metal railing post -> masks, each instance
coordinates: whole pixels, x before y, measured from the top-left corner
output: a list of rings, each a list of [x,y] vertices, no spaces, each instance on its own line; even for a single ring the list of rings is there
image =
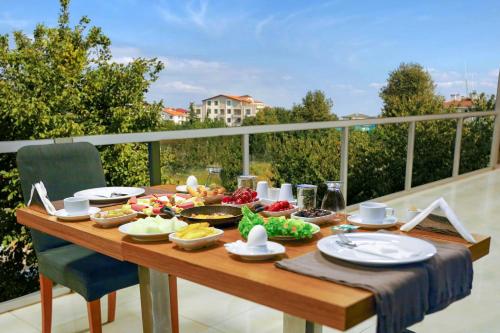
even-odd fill
[[[500,93],[500,70],[499,73],[497,87],[495,110],[496,114],[495,117],[494,128],[492,142],[490,156],[490,167],[495,168],[498,163],[498,159],[500,146]]]
[[[344,195],[345,200],[347,203],[347,192],[348,170],[348,157],[349,135],[349,127],[342,127],[341,144],[341,150],[340,173],[340,179],[343,183],[342,187],[342,191]]]
[[[414,149],[415,133],[416,123],[417,122],[413,121],[409,123],[408,133],[407,150],[406,166],[405,177],[405,188],[404,186],[405,191],[411,189],[412,185],[412,175],[413,165]]]
[[[152,186],[161,184],[161,169],[160,144],[159,140],[154,142],[148,142],[148,155],[149,169],[150,185]]]
[[[463,128],[463,119],[465,118],[459,118],[458,120],[457,118],[456,136],[455,140],[454,153],[453,166],[452,177],[454,177],[458,176],[460,167],[461,147],[462,136]]]
[[[249,134],[243,134],[242,137],[242,155],[243,171],[243,175],[249,175],[250,173],[250,145]]]

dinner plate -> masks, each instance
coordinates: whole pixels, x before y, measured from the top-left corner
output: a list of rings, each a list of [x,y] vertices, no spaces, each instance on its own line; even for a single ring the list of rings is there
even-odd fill
[[[387,217],[381,222],[383,223],[371,223],[363,222],[361,217],[359,214],[355,214],[347,217],[347,221],[352,224],[360,227],[366,229],[383,229],[392,227],[396,225],[398,221],[396,217],[394,216]]]
[[[271,236],[273,237],[269,237],[269,239],[274,240],[282,241],[286,241],[297,240],[297,241],[304,240],[308,240],[308,238],[300,239],[298,239],[293,236]],[[312,234],[313,236],[318,233],[320,232],[320,228],[318,225],[311,223],[307,222],[303,222],[309,224],[313,227],[313,231],[314,230]]]
[[[361,233],[350,233],[345,235],[349,240],[361,246],[354,249],[339,245],[340,238],[336,235],[329,236],[321,239],[317,244],[318,249],[326,255],[346,261],[369,266],[389,266],[413,263],[424,261],[429,259],[436,254],[436,249],[434,245],[426,241],[412,237],[388,233],[366,232]],[[380,254],[373,254],[369,252],[374,252]]]
[[[78,221],[85,220],[89,219],[90,215],[97,214],[100,210],[100,208],[94,207],[89,207],[88,213],[70,214],[64,209],[57,210],[54,215],[59,219],[65,221]]]
[[[248,247],[246,243],[239,240],[235,242],[231,243],[227,243],[224,245],[228,253],[241,257],[242,259],[255,261],[260,260],[264,260],[269,259],[278,255],[285,254],[286,250],[284,246],[278,243],[268,241],[266,244],[268,249],[265,251],[256,251]]]
[[[89,199],[90,201],[97,202],[107,202],[118,201],[128,199],[134,196],[142,195],[146,191],[142,188],[134,187],[102,187],[98,188],[93,188],[81,191],[74,193],[74,197]],[[112,194],[125,194],[123,195],[116,195],[112,196]]]
[[[170,234],[175,233],[176,231],[157,233],[132,233],[129,231],[130,225],[136,222],[129,222],[129,223],[121,225],[118,229],[120,232],[130,236],[134,239],[136,240],[143,241],[151,241],[168,240]],[[188,224],[186,222],[180,221],[183,226],[187,226]]]

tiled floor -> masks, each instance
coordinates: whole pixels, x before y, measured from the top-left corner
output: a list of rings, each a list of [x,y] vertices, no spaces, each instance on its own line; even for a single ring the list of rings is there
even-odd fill
[[[388,202],[390,206],[395,208],[398,216],[404,219],[404,211],[411,206],[423,207],[441,195],[450,203],[469,230],[492,236],[491,254],[475,263],[474,289],[471,296],[438,313],[426,317],[424,321],[411,328],[418,333],[489,333],[500,332],[500,320],[498,320],[498,310],[500,306],[500,276],[498,242],[500,235],[500,170],[498,170],[435,188]],[[282,331],[282,314],[274,310],[182,280],[179,280],[181,332],[186,333],[255,333],[275,333]],[[54,299],[53,312],[53,333],[86,332],[88,327],[85,301],[78,294],[71,294]],[[116,322],[104,325],[103,332],[141,332],[140,305],[138,287],[134,287],[119,291]],[[0,331],[5,332],[28,333],[40,332],[41,309],[39,303],[0,315]],[[375,319],[373,318],[348,331],[352,333],[365,333],[374,332]],[[103,320],[106,312],[106,302],[103,301]],[[331,333],[338,331],[325,328],[324,333]]]

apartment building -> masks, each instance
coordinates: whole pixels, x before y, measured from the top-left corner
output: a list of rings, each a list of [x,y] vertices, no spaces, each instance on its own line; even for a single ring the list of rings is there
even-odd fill
[[[187,120],[188,116],[188,111],[184,109],[180,108],[176,108],[168,107],[162,110],[161,114],[161,118],[164,120],[168,120],[172,121],[177,124],[183,123],[183,122]]]
[[[201,120],[209,119],[216,120],[214,119],[222,120],[229,126],[241,126],[244,118],[254,116],[266,106],[263,102],[255,100],[249,95],[238,96],[221,94],[203,100],[201,105],[195,105],[195,111],[197,115]]]

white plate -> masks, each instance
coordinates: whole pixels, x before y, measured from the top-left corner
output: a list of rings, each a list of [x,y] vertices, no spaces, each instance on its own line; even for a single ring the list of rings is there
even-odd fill
[[[299,219],[304,221],[307,222],[319,225],[330,222],[332,222],[335,215],[335,214],[336,213],[332,212],[330,214],[318,217],[304,217],[296,216],[297,212],[293,214],[292,213],[291,218],[295,219]]]
[[[169,240],[171,241],[180,247],[189,250],[193,250],[198,249],[209,246],[217,241],[224,233],[224,231],[220,229],[215,229],[216,233],[211,235],[200,238],[194,239],[184,239],[176,237],[176,233],[169,234]]]
[[[87,213],[81,213],[76,215],[74,214],[69,214],[65,209],[61,209],[56,211],[55,215],[58,219],[66,221],[78,221],[85,220],[89,219],[90,215],[100,212],[100,208],[94,207],[89,207],[89,209]]]
[[[387,217],[381,222],[383,223],[369,223],[363,222],[361,217],[359,214],[355,214],[347,217],[347,221],[352,224],[361,227],[365,229],[383,229],[392,227],[396,225],[398,221],[396,217],[394,216]]]
[[[142,195],[146,191],[142,188],[134,187],[102,187],[98,188],[95,188],[84,190],[74,193],[74,197],[83,198],[89,199],[90,201],[97,202],[109,202],[123,200],[136,196]],[[112,193],[116,193],[127,194],[122,196],[109,197]]]
[[[284,241],[297,240],[297,241],[304,240],[308,240],[311,238],[298,239],[292,236],[274,236],[268,238],[272,240]],[[307,222],[303,222],[309,224],[313,227],[314,230],[312,234],[313,236],[318,233],[320,232],[320,228],[318,225],[311,223]]]
[[[179,185],[177,186],[176,187],[176,192],[187,193],[188,193],[187,186],[188,185]]]
[[[388,233],[365,232],[361,233],[355,233],[345,234],[351,241],[360,244],[370,244],[374,247],[382,247],[393,250],[397,252],[392,252],[384,251],[383,253],[394,258],[383,257],[375,254],[370,254],[356,249],[352,249],[342,246],[337,243],[339,239],[338,235],[334,235],[323,238],[317,243],[317,247],[322,253],[335,258],[359,264],[371,266],[388,266],[413,263],[427,260],[436,254],[436,248],[430,243],[423,240],[412,237],[399,235]]]
[[[146,234],[140,233],[132,233],[128,230],[132,224],[136,222],[129,222],[129,223],[119,226],[118,230],[123,233],[132,237],[133,239],[141,241],[151,241],[168,240],[169,234],[175,233],[175,231],[163,233],[150,233]],[[188,224],[186,222],[180,221],[182,226],[187,226]]]
[[[294,206],[293,206],[293,208],[287,210],[281,211],[264,211],[260,212],[263,216],[268,217],[275,217],[286,216],[290,215],[298,210],[298,207]]]
[[[255,251],[247,247],[247,243],[241,241],[237,241],[232,243],[228,243],[224,245],[228,253],[239,256],[243,259],[248,260],[265,260],[273,257],[279,255],[283,254],[287,251],[284,246],[278,243],[272,242],[267,241],[267,252]]]
[[[104,217],[99,218],[95,216],[97,214],[91,214],[90,219],[98,224],[103,227],[112,227],[117,226],[126,222],[132,221],[137,215],[138,213],[134,211],[133,213],[121,216],[108,218],[109,217]]]

